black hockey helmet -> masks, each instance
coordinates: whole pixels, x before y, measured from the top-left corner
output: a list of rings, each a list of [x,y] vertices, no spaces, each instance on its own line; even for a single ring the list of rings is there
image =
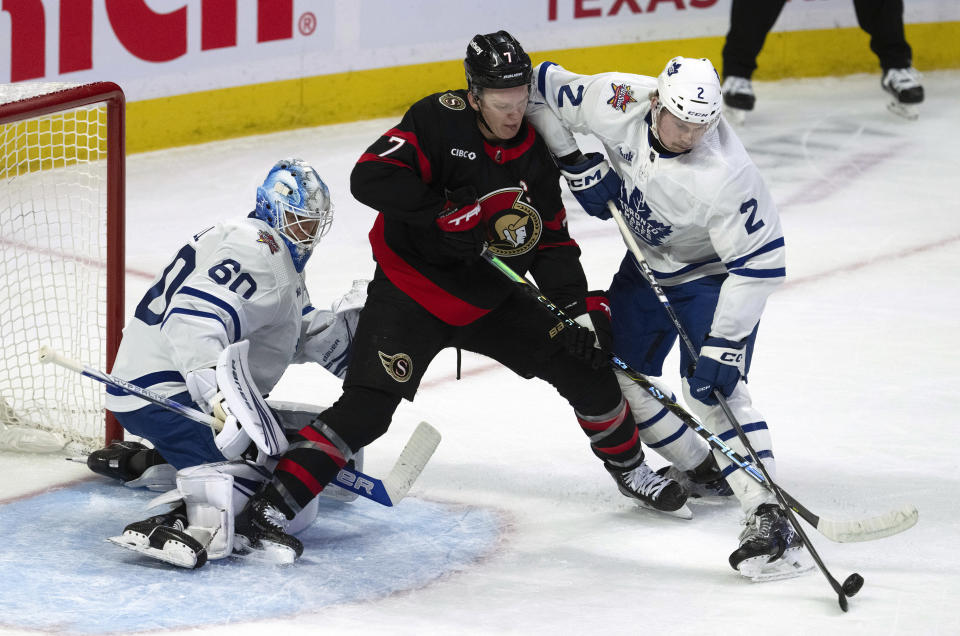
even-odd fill
[[[464,63],[468,88],[476,95],[482,88],[509,88],[529,84],[532,74],[532,67],[530,59],[518,41],[506,31],[502,30],[495,33],[474,36],[467,47]]]

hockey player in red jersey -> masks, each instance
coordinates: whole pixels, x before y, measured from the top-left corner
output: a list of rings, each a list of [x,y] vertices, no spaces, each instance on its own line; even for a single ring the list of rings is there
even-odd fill
[[[645,462],[634,419],[604,353],[596,348],[591,318],[606,320],[599,301],[589,295],[577,244],[568,234],[556,167],[544,143],[524,118],[532,70],[529,57],[510,33],[500,32],[475,36],[468,45],[465,65],[468,88],[429,95],[414,104],[395,127],[387,131],[362,154],[350,177],[354,198],[380,212],[369,235],[377,266],[358,325],[342,396],[310,425],[300,431],[278,464],[273,481],[260,489],[237,519],[237,531],[273,533],[322,490],[354,453],[383,434],[402,398],[413,399],[429,362],[444,348],[456,347],[489,356],[524,378],[541,378],[554,386],[573,408],[579,424],[622,493],[651,508],[687,516],[686,493],[679,484],[652,471]],[[530,272],[544,293],[578,320],[578,326],[557,331],[557,320],[480,257],[485,247],[519,272]]]

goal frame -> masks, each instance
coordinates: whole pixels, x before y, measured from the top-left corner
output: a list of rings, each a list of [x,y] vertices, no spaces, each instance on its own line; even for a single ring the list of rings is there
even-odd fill
[[[121,88],[113,82],[94,82],[49,92],[0,105],[0,125],[99,103],[106,103],[107,125],[106,242],[106,305],[105,349],[107,370],[112,369],[124,326],[125,237],[125,97]],[[105,411],[105,445],[123,438],[123,429],[112,413]]]

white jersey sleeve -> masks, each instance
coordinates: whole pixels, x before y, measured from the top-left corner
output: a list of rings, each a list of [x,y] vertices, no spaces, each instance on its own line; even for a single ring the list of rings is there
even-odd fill
[[[630,229],[638,239],[645,258],[665,288],[712,275],[729,274],[722,287],[710,334],[737,341],[750,334],[759,320],[770,292],[785,279],[785,260],[783,236],[776,207],[758,171],[730,126],[723,119],[693,150],[681,154],[667,152],[655,143],[651,131],[650,93],[656,89],[656,78],[624,73],[605,73],[587,76],[575,74],[549,61],[535,67],[528,117],[556,156],[564,156],[578,149],[573,133],[592,135],[602,143],[608,160],[624,184],[618,204]]]
[[[366,299],[367,280],[358,280],[353,282],[351,290],[333,302],[330,311],[310,307],[303,317],[300,342],[293,363],[316,362],[341,379],[345,377],[348,366],[351,345],[361,311]]]
[[[617,169],[618,150],[629,143],[629,136],[623,135],[638,127],[648,110],[649,94],[656,86],[656,78],[615,72],[592,75],[579,75],[551,62],[544,62],[534,67],[533,84],[527,115],[554,155],[560,157],[570,154],[578,149],[573,133],[589,134],[598,138],[603,144],[609,160]]]
[[[194,236],[154,282],[138,305],[134,317],[127,323],[112,373],[133,383],[169,396],[185,391],[185,376],[192,371],[215,366],[220,353],[227,345],[243,340],[250,341],[249,361],[255,383],[264,393],[271,390],[293,358],[300,334],[301,317],[308,302],[302,275],[295,270],[288,250],[275,230],[258,219],[247,218],[239,222],[223,223]],[[137,398],[108,390],[107,409],[128,412],[146,404]]]

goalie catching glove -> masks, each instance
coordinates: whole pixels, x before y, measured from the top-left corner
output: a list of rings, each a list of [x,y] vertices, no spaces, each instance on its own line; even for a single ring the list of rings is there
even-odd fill
[[[579,156],[579,161],[571,165],[563,163],[559,164],[560,171],[567,181],[569,189],[586,212],[592,216],[605,220],[610,219],[612,215],[607,206],[608,201],[615,201],[619,198],[622,182],[619,176],[610,166],[602,154],[598,153],[589,153]]]

